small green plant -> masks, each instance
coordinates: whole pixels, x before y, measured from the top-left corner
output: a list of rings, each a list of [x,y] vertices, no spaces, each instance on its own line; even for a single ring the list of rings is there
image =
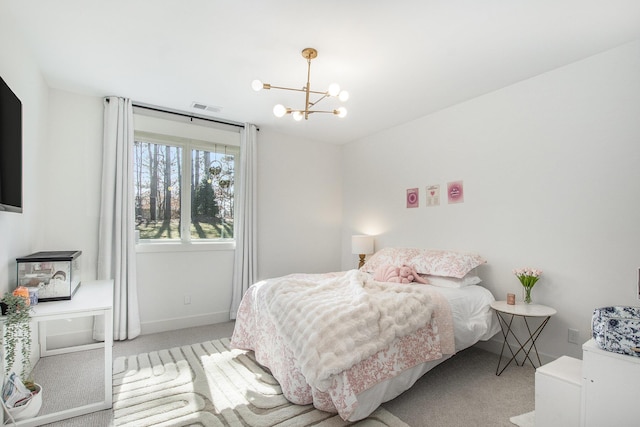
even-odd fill
[[[26,385],[30,370],[31,336],[30,309],[25,298],[7,292],[0,301],[6,305],[6,313],[3,340],[5,351],[5,376],[9,375],[16,360],[16,350],[20,348],[20,354],[22,357],[22,368],[20,376],[23,381]]]

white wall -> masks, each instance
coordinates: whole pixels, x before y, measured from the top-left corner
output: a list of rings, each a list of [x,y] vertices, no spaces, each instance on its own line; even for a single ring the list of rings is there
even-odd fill
[[[590,338],[590,324],[593,308],[610,305],[638,305],[638,268],[640,264],[640,105],[640,40],[603,53],[344,146],[344,222],[342,267],[349,268],[353,262],[348,240],[352,231],[378,234],[375,247],[396,246],[453,249],[475,251],[485,256],[489,263],[480,270],[485,285],[497,299],[506,299],[507,291],[521,295],[521,286],[511,272],[516,267],[533,266],[545,271],[532,293],[535,301],[558,309],[540,339],[538,349],[552,357],[565,354],[581,358],[581,346],[567,343],[567,328],[579,329],[581,343]],[[446,182],[464,180],[464,204],[446,204]],[[425,208],[426,185],[441,184],[441,206]],[[406,188],[420,187],[420,208],[405,208]]]
[[[48,144],[40,155],[43,161],[43,169],[46,179],[39,188],[39,195],[45,208],[41,211],[41,223],[45,225],[42,235],[40,250],[83,250],[80,259],[82,281],[95,280],[97,272],[97,256],[98,244],[97,239],[101,191],[103,103],[101,98],[73,94],[63,91],[52,89],[49,93],[49,109]]]
[[[261,279],[297,272],[319,272],[336,271],[340,269],[340,238],[342,219],[342,174],[341,147],[296,139],[262,129],[259,133],[258,191],[258,274]]]
[[[137,271],[141,321],[143,334],[228,321],[231,301],[231,285],[234,254],[234,250],[206,250],[208,251],[139,252],[137,258]]]

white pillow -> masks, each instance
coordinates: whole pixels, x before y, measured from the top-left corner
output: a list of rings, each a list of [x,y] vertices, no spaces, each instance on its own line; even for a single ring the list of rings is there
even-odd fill
[[[469,274],[462,278],[458,278],[446,277],[430,275],[422,275],[426,280],[427,278],[429,284],[436,286],[448,288],[461,288],[466,286],[479,284],[483,280],[478,276],[473,274]]]

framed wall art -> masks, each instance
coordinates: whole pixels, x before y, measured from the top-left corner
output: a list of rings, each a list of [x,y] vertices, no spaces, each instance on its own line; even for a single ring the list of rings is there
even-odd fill
[[[448,202],[449,204],[458,203],[464,203],[464,194],[463,181],[455,181],[447,183],[447,190]]]
[[[426,187],[426,206],[429,207],[438,206],[440,203],[440,184],[430,185]]]
[[[419,206],[419,189],[417,188],[413,188],[411,189],[407,189],[406,200],[407,208],[415,208]]]

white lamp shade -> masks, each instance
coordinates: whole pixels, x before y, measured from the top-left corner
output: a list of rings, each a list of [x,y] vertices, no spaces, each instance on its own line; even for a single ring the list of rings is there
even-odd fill
[[[367,235],[353,235],[352,238],[352,254],[372,254],[374,251],[374,237]]]

